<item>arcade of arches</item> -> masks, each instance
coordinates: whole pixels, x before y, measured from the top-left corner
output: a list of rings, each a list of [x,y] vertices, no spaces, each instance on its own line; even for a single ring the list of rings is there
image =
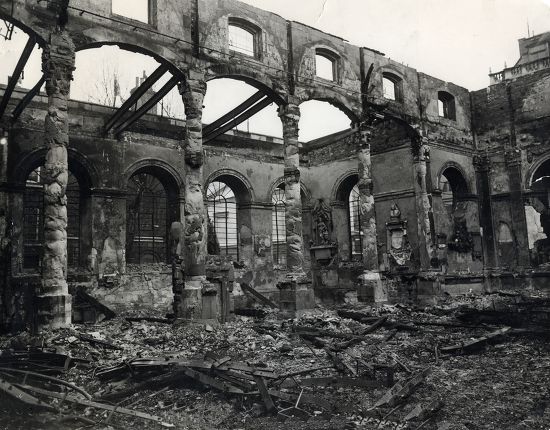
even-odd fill
[[[282,287],[289,283],[308,292],[292,306],[313,306],[315,300],[335,302],[344,297],[373,302],[432,301],[444,294],[491,291],[523,283],[528,288],[544,288],[550,275],[550,68],[540,66],[492,75],[490,88],[474,92],[415,70],[370,49],[355,47],[337,37],[232,0],[215,10],[204,5],[210,0],[150,0],[155,12],[113,20],[110,0],[73,0],[70,5],[95,13],[60,12],[39,2],[0,0],[0,16],[20,25],[42,46],[46,91],[29,99],[27,90],[1,85],[0,92],[10,97],[2,119],[0,189],[2,320],[9,325],[26,299],[17,294],[17,286],[34,282],[39,325],[62,326],[70,323],[72,295],[78,288],[115,310],[151,309],[186,319],[210,319],[250,303],[247,286],[282,304]],[[112,44],[156,59],[160,67],[134,92],[151,98],[116,107],[74,101],[69,96],[75,51]],[[236,78],[258,90],[250,98],[212,124],[203,124],[203,103],[209,79]],[[313,101],[322,102],[350,120],[350,127],[310,141],[300,140],[301,109]],[[270,105],[277,106],[282,138],[240,131],[234,127]],[[185,120],[166,117],[150,109],[177,86],[185,111]],[[146,84],[164,74],[170,77],[156,95]],[[212,294],[223,291],[232,303],[213,306]],[[182,14],[197,27],[194,32],[177,20]]]

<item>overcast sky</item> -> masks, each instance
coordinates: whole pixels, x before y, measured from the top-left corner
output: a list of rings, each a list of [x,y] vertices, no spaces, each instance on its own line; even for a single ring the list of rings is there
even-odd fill
[[[519,59],[517,39],[527,36],[527,25],[537,34],[550,30],[550,0],[265,0],[243,0],[257,7],[275,12],[287,19],[295,20],[341,37],[355,45],[368,47],[384,52],[386,56],[415,68],[420,71],[474,90],[487,87],[489,67],[493,72],[503,69],[505,62],[509,67]],[[158,64],[148,57],[122,51],[113,46],[77,53],[77,66],[71,91],[71,98],[94,102],[105,74],[108,82],[113,69],[118,74],[122,93],[126,95],[135,84],[135,78],[143,71],[150,74]],[[349,121],[345,115],[331,107],[318,102],[311,102],[301,107],[300,139],[306,141],[349,127]],[[256,90],[240,82],[225,79],[210,82],[205,102],[204,122],[211,122],[250,96]],[[26,34],[17,31],[12,41],[0,40],[0,82],[5,83],[17,61],[26,41]],[[281,137],[281,125],[273,105],[239,128]],[[40,76],[40,51],[35,50],[25,71],[24,87],[31,88]],[[174,91],[166,98],[172,112],[181,115],[183,109],[180,96]],[[133,0],[118,0],[132,4]]]

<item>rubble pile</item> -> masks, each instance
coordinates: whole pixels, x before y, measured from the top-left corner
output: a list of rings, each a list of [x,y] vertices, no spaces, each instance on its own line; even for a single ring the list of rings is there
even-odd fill
[[[37,336],[22,335],[0,338],[0,392],[1,428],[68,428],[287,429],[546,429],[550,427],[550,342],[550,300],[506,293],[449,300],[449,304],[422,308],[394,305],[319,309],[296,319],[280,320],[276,311],[267,309],[225,324],[179,322],[156,317],[118,317],[93,325],[75,325],[70,329],[46,331]]]

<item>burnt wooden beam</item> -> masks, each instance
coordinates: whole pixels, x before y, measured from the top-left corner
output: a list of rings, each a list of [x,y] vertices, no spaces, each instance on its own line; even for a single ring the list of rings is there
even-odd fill
[[[259,91],[253,95],[249,98],[226,114],[219,118],[219,119],[208,125],[203,127],[203,137],[211,133],[218,128],[222,126],[249,108],[262,99],[266,95],[261,91]]]
[[[222,127],[213,131],[209,135],[205,136],[203,134],[203,144],[207,143],[219,136],[234,128],[251,117],[259,112],[273,102],[267,97],[261,101]]]
[[[144,115],[160,101],[171,90],[176,86],[180,79],[177,77],[173,76],[162,88],[138,109],[131,115],[119,125],[114,129],[114,134],[118,134],[124,131],[138,120]]]
[[[34,37],[29,37],[29,38],[16,65],[13,73],[9,80],[2,99],[0,103],[0,118],[2,118],[5,112],[14,90],[20,77],[23,70],[34,48],[35,42],[36,44]]]
[[[46,80],[45,74],[40,79],[31,90],[29,90],[13,111],[11,115],[11,121],[13,125],[16,122],[21,114],[24,110],[29,104],[32,100],[39,92],[41,88],[44,84]]]
[[[166,72],[168,68],[165,64],[161,64],[130,96],[115,113],[107,122],[104,127],[104,132],[106,133],[116,125],[124,115]]]

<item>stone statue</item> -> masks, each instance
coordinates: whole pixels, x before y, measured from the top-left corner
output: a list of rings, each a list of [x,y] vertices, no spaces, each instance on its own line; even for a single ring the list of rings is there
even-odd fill
[[[320,198],[315,205],[313,211],[313,215],[316,241],[318,245],[326,244],[330,244],[331,226],[331,208],[325,203],[324,199]]]

